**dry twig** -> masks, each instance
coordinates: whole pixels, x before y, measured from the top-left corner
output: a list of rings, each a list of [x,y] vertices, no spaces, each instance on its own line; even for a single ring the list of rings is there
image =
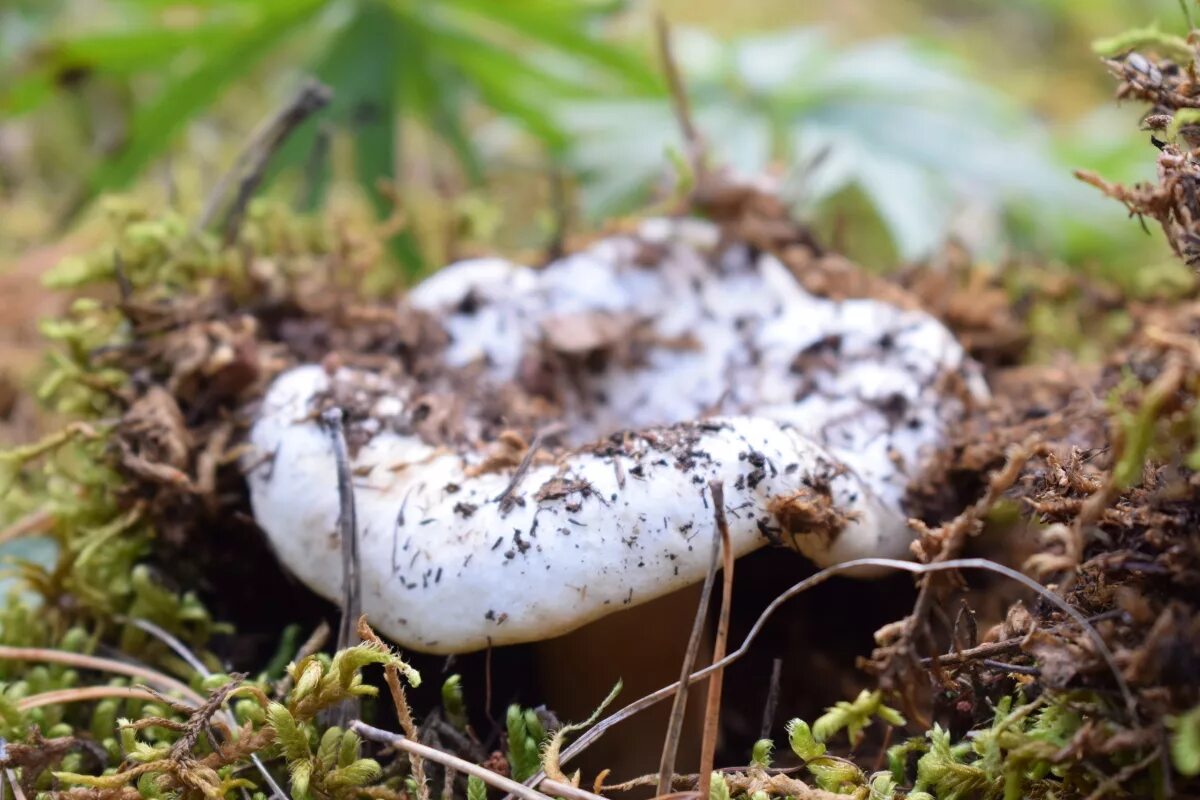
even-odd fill
[[[411,712],[399,675],[399,670],[392,664],[385,664],[385,679],[394,703],[399,723],[408,740],[415,743],[419,741],[419,733]],[[414,779],[420,800],[429,800],[429,789],[421,754],[408,750]],[[384,643],[370,627],[364,614],[358,621],[358,633],[361,639],[385,647]]]
[[[223,175],[210,194],[198,224],[199,229],[207,228],[215,222],[235,180],[237,186],[221,227],[224,240],[227,244],[236,237],[247,205],[263,179],[267,164],[283,143],[305,120],[328,104],[332,98],[331,89],[314,80],[307,80],[290,101],[256,130],[230,170]]]
[[[88,686],[49,691],[28,696],[16,702],[17,708],[22,711],[27,711],[44,706],[113,698],[158,701],[162,696],[145,688],[139,687],[97,686]]]
[[[408,737],[379,729],[357,720],[350,724],[350,729],[365,739],[391,746],[408,754],[414,760],[427,759],[480,779],[491,786],[507,791],[511,797],[519,797],[523,800],[551,800],[548,796],[529,787],[453,755],[422,744]],[[589,795],[589,800],[601,800],[596,795]],[[574,789],[576,793],[587,794],[584,790]]]
[[[983,570],[1002,575],[1034,591],[1080,626],[1108,667],[1124,701],[1127,713],[1135,725],[1139,719],[1136,700],[1111,651],[1102,637],[1081,613],[1056,594],[1025,575],[1009,567],[981,558],[955,559],[925,564],[882,558],[864,558],[846,562],[826,568],[800,581],[776,597],[761,613],[737,650],[688,677],[687,684],[695,683],[743,657],[749,650],[767,622],[787,601],[835,576],[864,567],[876,567],[904,571],[918,575],[953,570]],[[560,763],[564,764],[597,741],[614,726],[673,695],[680,687],[681,682],[676,682],[640,698],[600,721],[560,754]],[[526,787],[535,786],[546,777],[540,771],[525,782]]]
[[[703,168],[703,141],[693,119],[686,87],[672,49],[670,28],[664,16],[660,13],[656,17],[657,44],[663,71],[666,77],[674,111],[684,140],[688,159],[698,179]]]
[[[139,679],[164,691],[178,693],[196,705],[204,703],[204,698],[189,687],[176,679],[148,668],[102,657],[86,655],[68,651],[40,648],[22,648],[7,646],[0,646],[0,660],[27,661],[62,664],[80,669],[95,670]]]
[[[706,619],[721,551],[721,538],[719,529],[715,529],[713,535],[709,569],[704,582],[682,664],[679,682],[680,688],[674,698],[660,762],[656,794],[661,796],[669,792],[685,714],[688,692],[687,677],[693,672]]]
[[[714,480],[708,485],[713,504],[715,526],[718,532],[722,546],[723,592],[713,653],[713,663],[719,663],[725,655],[732,601],[732,589],[734,558],[726,514],[723,486],[721,482]],[[720,706],[723,684],[723,668],[719,668],[713,672],[708,686],[699,770],[700,780],[699,790],[701,800],[709,800],[719,724]],[[686,681],[680,680],[681,691]]]

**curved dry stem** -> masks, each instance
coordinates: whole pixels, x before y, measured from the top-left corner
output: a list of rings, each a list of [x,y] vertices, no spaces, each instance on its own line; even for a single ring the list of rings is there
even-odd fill
[[[144,688],[134,687],[92,686],[50,691],[25,697],[17,702],[17,708],[23,712],[44,706],[113,698],[122,699],[135,699],[158,702],[162,697]]]
[[[78,668],[118,674],[142,680],[148,684],[166,692],[177,692],[195,705],[203,705],[204,698],[185,684],[172,677],[148,668],[112,659],[47,648],[23,648],[7,646],[0,646],[0,660],[23,661],[33,661],[47,663],[55,663]]]
[[[0,544],[27,536],[31,536],[46,533],[50,530],[54,522],[54,516],[47,511],[41,510],[26,515],[0,531]]]
[[[849,561],[826,568],[800,581],[781,594],[764,609],[738,649],[711,665],[692,674],[687,681],[691,685],[738,660],[747,653],[767,622],[785,602],[837,575],[864,567],[892,569],[918,574],[955,570],[982,570],[1002,575],[1029,588],[1071,618],[1087,635],[1111,672],[1125,703],[1127,713],[1134,723],[1138,722],[1137,703],[1109,648],[1098,632],[1080,612],[1050,590],[1014,569],[983,558],[955,559],[926,564],[883,558],[864,558]],[[676,682],[635,701],[601,721],[560,754],[560,763],[564,764],[601,738],[609,729],[640,712],[674,695],[682,683]],[[525,782],[526,787],[536,786],[546,775],[540,771]],[[504,800],[513,800],[512,793]]]
[[[157,638],[162,642],[201,676],[208,677],[211,673],[198,656],[177,638],[161,627],[145,619],[120,615],[115,618],[119,622],[132,625]]]
[[[519,797],[523,800],[551,800],[548,796],[485,768],[460,758],[412,740],[402,735],[378,729],[361,721],[353,721],[348,728],[365,739],[388,745],[412,755],[416,755],[426,759],[474,776],[488,784],[508,792],[514,797]],[[575,793],[586,794],[585,790],[575,789]],[[603,800],[597,796],[591,795],[592,800]]]
[[[675,695],[660,760],[656,795],[662,795],[669,793],[686,710],[688,687],[684,682],[694,669],[703,632],[722,548],[722,541],[719,529],[714,531],[709,569],[702,587],[701,593],[681,668],[679,684],[682,688]]]

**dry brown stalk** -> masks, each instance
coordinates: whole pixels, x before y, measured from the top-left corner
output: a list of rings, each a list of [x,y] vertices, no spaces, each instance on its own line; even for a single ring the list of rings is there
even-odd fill
[[[422,744],[408,737],[376,728],[361,721],[353,721],[349,728],[365,739],[388,745],[408,754],[414,762],[425,759],[453,768],[463,773],[474,776],[488,784],[523,800],[551,800],[548,796],[515,781],[453,755]],[[597,796],[589,795],[590,800],[600,800]],[[576,792],[587,793],[580,789],[575,789]]]
[[[416,725],[402,685],[397,667],[388,663],[385,667],[385,678],[395,706],[399,723],[407,738],[412,743],[419,743],[419,733]],[[429,790],[422,757],[418,751],[407,749],[412,766],[413,778],[416,784],[420,800],[429,800]],[[384,643],[370,627],[364,614],[358,621],[358,632],[361,639],[386,648]]]
[[[134,687],[90,686],[44,692],[26,697],[17,702],[18,710],[26,711],[43,706],[112,698],[145,700],[153,702],[159,700],[160,696],[144,688]]]
[[[725,656],[732,602],[732,590],[734,559],[725,508],[723,484],[714,480],[708,485],[713,503],[715,524],[722,543],[723,573],[723,583],[722,598],[712,659],[715,664],[719,664]],[[713,770],[719,725],[720,706],[723,684],[723,667],[719,667],[711,676],[707,695],[699,770],[700,782],[699,788],[701,800],[710,800],[710,778]]]
[[[118,674],[140,679],[151,685],[166,691],[177,692],[196,705],[203,704],[204,698],[186,685],[171,677],[147,668],[111,659],[46,648],[22,648],[7,646],[0,646],[0,660],[31,661],[62,664],[81,669],[86,669]]]
[[[682,664],[679,681],[680,689],[675,695],[664,742],[658,776],[657,795],[669,794],[680,737],[685,717],[688,692],[687,677],[693,672],[703,631],[722,546],[719,529],[714,529],[709,569],[704,582]]]

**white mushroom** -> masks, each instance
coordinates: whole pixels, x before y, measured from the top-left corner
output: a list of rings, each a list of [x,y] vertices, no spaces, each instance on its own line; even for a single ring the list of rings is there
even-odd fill
[[[305,583],[331,600],[342,596],[336,470],[330,439],[314,418],[318,403],[350,405],[363,608],[377,627],[410,649],[446,653],[547,638],[701,580],[707,571],[713,524],[707,484],[722,480],[733,545],[739,556],[772,542],[793,544],[821,566],[867,555],[903,557],[911,540],[903,505],[907,488],[971,395],[986,393],[978,372],[946,329],[925,314],[870,300],[831,301],[806,294],[779,260],[739,245],[721,246],[716,227],[693,220],[655,220],[538,270],[498,260],[474,260],[446,267],[410,292],[404,308],[440,322],[448,341],[434,359],[441,371],[389,376],[304,365],[280,376],[270,388],[251,433],[250,486],[254,514],[285,564]],[[557,421],[559,444],[529,454],[506,426],[531,434]]]

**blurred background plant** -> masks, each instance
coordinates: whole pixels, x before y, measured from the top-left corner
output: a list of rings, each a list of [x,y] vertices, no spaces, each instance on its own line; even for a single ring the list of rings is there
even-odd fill
[[[1090,57],[1089,40],[1158,18],[1167,30],[1185,30],[1176,0],[1131,5],[1110,0],[1023,2],[921,0],[795,3],[609,2],[443,0],[8,0],[0,9],[0,185],[4,214],[1,255],[11,255],[77,221],[100,192],[133,187],[185,208],[195,207],[255,122],[309,74],[333,88],[333,104],[292,138],[273,163],[274,189],[306,209],[343,198],[385,216],[396,207],[404,217],[392,254],[410,276],[474,249],[532,247],[551,239],[565,198],[593,221],[639,208],[671,178],[670,154],[681,146],[653,52],[652,15],[660,10],[675,27],[676,54],[706,140],[718,157],[747,172],[775,171],[799,210],[850,254],[878,268],[931,255],[951,235],[991,259],[1019,249],[1120,277],[1165,260],[1160,246],[1068,176],[1077,166],[1129,181],[1150,174],[1145,143],[1127,135],[1137,110],[1112,110],[1104,70]]]

